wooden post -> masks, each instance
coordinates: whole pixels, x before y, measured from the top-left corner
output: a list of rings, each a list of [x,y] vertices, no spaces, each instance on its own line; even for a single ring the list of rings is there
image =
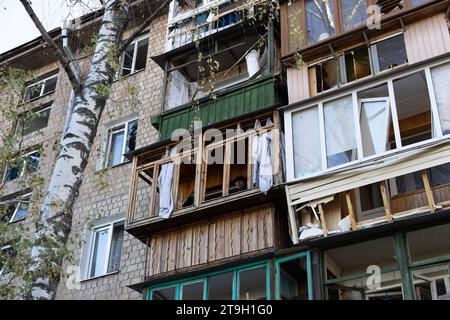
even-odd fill
[[[394,235],[395,253],[396,259],[400,270],[402,282],[403,300],[415,300],[415,293],[412,273],[409,267],[409,261],[406,236],[403,232],[398,232]]]
[[[182,158],[179,157],[174,160],[174,170],[172,184],[172,194],[174,206],[174,210],[178,209],[178,195],[179,185],[180,171]]]
[[[200,204],[201,200],[202,180],[203,160],[203,147],[204,145],[203,140],[203,136],[201,127],[197,136],[198,140],[198,146],[196,156],[196,169],[195,180],[194,199],[194,203],[197,208]],[[196,135],[194,130],[194,140],[196,136]]]
[[[223,167],[223,184],[222,195],[224,196],[228,195],[229,191],[230,175],[231,153],[231,143],[233,142],[229,142],[225,144]]]
[[[286,192],[287,202],[289,217],[289,223],[290,229],[291,239],[294,245],[299,243],[298,230],[297,223],[293,206],[291,204],[291,200],[289,190],[289,186],[286,186]]]
[[[134,218],[134,213],[136,200],[137,184],[138,178],[138,174],[136,170],[138,156],[133,156],[132,171],[131,186],[130,190],[128,208],[128,224],[132,223]]]
[[[248,137],[248,150],[247,169],[247,183],[248,189],[253,189],[253,162],[252,152],[253,148],[253,140],[255,135],[253,134]]]
[[[392,221],[392,213],[390,203],[390,198],[387,191],[386,186],[384,181],[381,181],[379,184],[380,189],[386,214],[387,221],[390,222]]]
[[[436,209],[435,203],[434,201],[434,197],[431,189],[430,184],[426,170],[423,170],[421,173],[424,186],[426,194],[427,200],[430,210],[431,213],[435,213]]]
[[[351,224],[352,230],[356,230],[357,226],[355,215],[351,199],[350,191],[347,191],[345,194],[347,205],[351,222]]]
[[[279,115],[278,111],[274,111],[273,114],[273,118],[274,118],[272,134],[273,143],[272,147],[273,167],[273,171],[275,178],[275,183],[281,183],[282,181],[282,171],[281,173],[282,168],[280,158],[281,151],[282,151],[280,147],[280,129],[281,127],[280,122]]]
[[[322,204],[318,204],[319,213],[320,215],[321,225],[323,232],[324,236],[326,237],[328,234],[326,221],[324,212]]]
[[[156,205],[156,201],[160,200],[156,197],[158,188],[158,187],[159,165],[155,165],[153,168],[154,172],[153,173],[153,181],[151,198],[150,209],[150,217],[154,216],[154,215],[158,216],[159,215],[155,212],[154,212]]]

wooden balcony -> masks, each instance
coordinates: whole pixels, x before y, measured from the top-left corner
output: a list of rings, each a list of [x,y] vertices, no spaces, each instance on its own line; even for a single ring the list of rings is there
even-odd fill
[[[205,131],[194,137],[192,147],[184,150],[180,146],[173,143],[133,155],[133,171],[127,227],[128,232],[143,240],[151,233],[176,226],[235,211],[270,202],[282,194],[280,190],[272,191],[265,196],[254,182],[254,162],[252,156],[254,137],[266,134],[272,134],[272,156],[273,180],[275,186],[281,182],[282,176],[280,153],[280,144],[279,121],[277,112],[270,112],[216,129],[215,138],[211,138],[209,131]],[[163,218],[159,216],[160,188],[158,180],[162,167],[173,162],[172,195],[174,209],[169,218]],[[262,125],[260,129],[253,129],[256,120],[260,121]],[[235,133],[229,136],[230,129],[236,129]],[[240,183],[234,183],[238,176]],[[272,123],[266,123],[270,117]]]

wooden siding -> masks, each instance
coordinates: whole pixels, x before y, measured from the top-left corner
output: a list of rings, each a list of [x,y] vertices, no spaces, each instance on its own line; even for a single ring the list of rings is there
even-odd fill
[[[289,99],[289,104],[297,102],[310,97],[309,90],[308,73],[308,69],[306,65],[304,65],[297,69],[295,68],[288,68],[287,71],[288,95]]]
[[[150,276],[173,271],[246,254],[260,250],[274,247],[274,210],[272,205],[265,205],[235,213],[209,221],[181,227],[176,230],[152,236],[149,241],[148,264],[146,275]]]
[[[406,27],[405,36],[405,44],[407,53],[408,61],[410,64],[436,56],[450,51],[450,37],[448,28],[444,13],[441,13],[409,25]]]

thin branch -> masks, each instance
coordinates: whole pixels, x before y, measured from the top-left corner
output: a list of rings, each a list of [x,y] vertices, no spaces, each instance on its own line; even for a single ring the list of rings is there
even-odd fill
[[[147,28],[162,9],[172,1],[170,0],[164,0],[162,4],[147,18],[131,36],[119,47],[118,53],[119,57],[133,41],[136,38]]]
[[[66,73],[75,91],[78,91],[80,87],[80,84],[72,69],[70,65],[70,60],[59,48],[45,29],[39,19],[34,12],[28,0],[20,0],[25,9],[44,39],[60,62]]]

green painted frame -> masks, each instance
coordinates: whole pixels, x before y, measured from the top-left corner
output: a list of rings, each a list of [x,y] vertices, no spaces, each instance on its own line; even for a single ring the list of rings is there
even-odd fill
[[[270,293],[271,286],[270,279],[270,260],[264,260],[262,261],[254,262],[217,271],[199,276],[166,283],[147,288],[146,300],[151,300],[152,294],[155,291],[172,287],[175,287],[175,300],[182,300],[182,290],[183,286],[198,282],[204,282],[203,300],[208,300],[208,290],[209,278],[218,275],[233,272],[232,291],[232,300],[238,300],[239,296],[239,272],[256,269],[264,267],[266,274],[266,296],[267,300],[271,300]]]
[[[307,279],[308,295],[308,300],[313,300],[312,276],[311,263],[311,256],[309,251],[306,251],[289,256],[281,258],[275,260],[274,269],[275,267],[275,299],[280,301],[281,297],[280,289],[281,291],[281,279],[280,264],[302,258],[306,258]]]

